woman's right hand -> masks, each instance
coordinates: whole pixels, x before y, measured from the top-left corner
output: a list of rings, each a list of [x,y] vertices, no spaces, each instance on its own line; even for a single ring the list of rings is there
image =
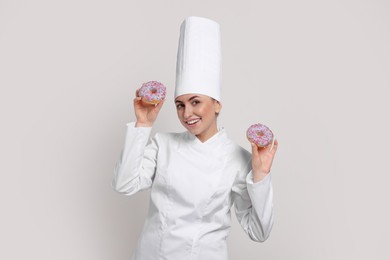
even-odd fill
[[[141,97],[139,97],[139,89],[137,89],[136,92],[136,96],[134,99],[134,108],[137,120],[135,127],[152,127],[153,123],[154,123],[161,108],[165,100],[160,101],[157,105],[155,105],[147,104],[143,102]]]

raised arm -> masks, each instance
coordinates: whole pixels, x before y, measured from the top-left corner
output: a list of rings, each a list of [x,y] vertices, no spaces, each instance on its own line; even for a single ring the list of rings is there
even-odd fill
[[[233,187],[233,200],[235,213],[240,224],[244,230],[253,241],[260,242],[264,242],[269,237],[273,224],[273,192],[270,173],[260,181],[254,183],[252,171],[250,167],[251,163],[251,159],[245,170],[241,173],[241,177],[237,179],[237,181]]]
[[[115,167],[114,172],[114,176],[112,182],[112,187],[118,192],[125,195],[131,195],[141,190],[147,189],[151,187],[155,173],[158,149],[158,133],[148,142],[152,127],[135,127],[135,122],[127,123],[127,129],[125,145],[122,151],[120,158]]]
[[[111,186],[118,192],[125,195],[131,195],[137,192],[151,187],[155,174],[158,149],[158,133],[148,143],[152,127],[165,100],[162,100],[158,105],[150,105],[143,103],[138,94],[139,92],[139,88],[136,92],[136,96],[133,101],[134,111],[138,122],[131,122],[127,124],[127,128],[125,144],[119,160],[116,165],[114,171],[114,175]]]

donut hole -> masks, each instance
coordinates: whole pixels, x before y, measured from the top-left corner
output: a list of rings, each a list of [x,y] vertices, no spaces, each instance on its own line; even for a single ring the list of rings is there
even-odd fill
[[[256,134],[260,137],[261,137],[265,134],[263,132],[259,132]]]
[[[157,89],[155,88],[151,88],[150,91],[151,94],[153,94],[157,93]]]

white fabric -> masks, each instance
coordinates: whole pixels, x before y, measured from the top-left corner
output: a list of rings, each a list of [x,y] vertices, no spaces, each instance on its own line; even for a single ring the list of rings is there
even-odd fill
[[[230,211],[233,204],[237,218],[244,230],[252,240],[262,242],[267,239],[271,231],[273,223],[273,193],[271,181],[271,173],[259,182],[253,183],[253,177],[251,169],[251,154],[246,150],[229,139],[224,128],[219,128],[219,132],[203,143],[198,138],[187,131],[180,133],[158,133],[148,142],[152,127],[135,127],[135,122],[129,122],[127,126],[125,145],[120,158],[115,168],[112,184],[113,189],[124,195],[132,195],[139,191],[151,188],[151,194],[148,215],[134,253],[132,260],[156,260],[160,259],[179,260],[189,259],[208,260],[228,260],[228,254],[226,241],[231,223],[231,215]]]
[[[221,93],[220,93],[222,62],[221,51],[220,26],[218,23],[210,19],[202,17],[190,16],[183,21],[180,27],[180,34],[177,55],[175,93],[175,98],[183,94],[196,93],[206,95],[214,98],[221,102]]]

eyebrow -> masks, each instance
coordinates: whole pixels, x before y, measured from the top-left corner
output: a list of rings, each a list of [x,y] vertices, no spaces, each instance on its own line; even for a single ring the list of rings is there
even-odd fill
[[[198,98],[200,96],[191,96],[193,97],[189,98],[189,102],[190,101],[195,98]],[[182,101],[178,100],[176,101],[174,102],[176,103],[182,103]]]

